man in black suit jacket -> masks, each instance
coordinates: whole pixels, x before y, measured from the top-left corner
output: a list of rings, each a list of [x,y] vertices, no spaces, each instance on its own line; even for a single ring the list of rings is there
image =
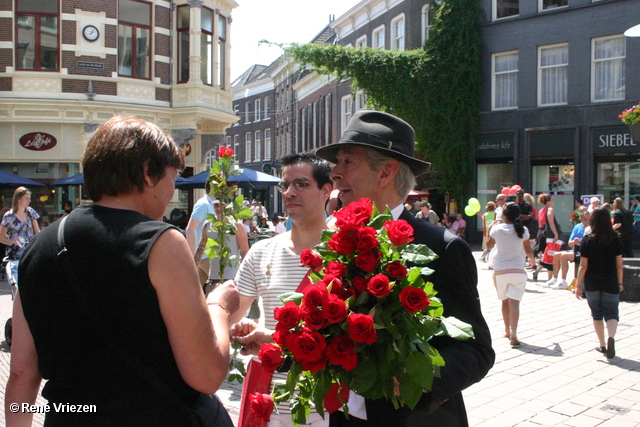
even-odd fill
[[[415,177],[428,171],[430,164],[414,158],[414,132],[410,125],[396,117],[382,112],[361,110],[354,115],[340,142],[318,149],[317,155],[336,164],[331,175],[344,206],[363,197],[371,199],[382,212],[388,206],[394,216],[405,220],[414,227],[414,243],[425,244],[440,257],[428,266],[436,271],[429,278],[444,305],[444,316],[453,316],[472,325],[476,338],[462,341],[446,337],[435,337],[430,342],[441,353],[446,365],[441,370],[441,377],[434,379],[432,390],[425,393],[413,411],[405,407],[395,410],[392,403],[386,399],[366,400],[366,421],[352,416],[347,420],[341,411],[331,414],[331,426],[447,426],[467,426],[468,422],[461,391],[482,379],[493,365],[495,357],[487,324],[482,316],[477,289],[477,269],[468,244],[448,231],[413,217],[403,206],[403,201],[415,185]]]

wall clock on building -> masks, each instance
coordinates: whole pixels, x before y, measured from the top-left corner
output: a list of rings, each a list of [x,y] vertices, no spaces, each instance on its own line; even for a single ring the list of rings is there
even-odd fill
[[[99,31],[97,27],[93,25],[87,25],[83,28],[82,33],[83,37],[88,41],[92,42],[98,39],[99,37]]]

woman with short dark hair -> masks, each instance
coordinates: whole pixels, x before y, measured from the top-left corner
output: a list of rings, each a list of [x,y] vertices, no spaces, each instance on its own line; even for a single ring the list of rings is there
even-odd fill
[[[609,211],[603,208],[597,208],[593,210],[590,222],[591,234],[584,237],[581,243],[581,258],[576,285],[575,296],[579,299],[583,297],[582,285],[584,281],[584,292],[590,308],[594,327],[599,343],[595,350],[604,354],[609,360],[615,356],[615,335],[619,319],[619,295],[623,290],[622,244],[618,236],[612,228]],[[608,337],[605,348],[605,325],[608,333]]]
[[[204,420],[208,426],[214,419],[231,421],[218,401],[209,395],[216,391],[226,376],[229,357],[228,317],[238,308],[239,298],[233,285],[222,285],[211,294],[209,307],[199,285],[196,267],[185,239],[175,227],[160,221],[173,195],[178,171],[184,167],[183,154],[170,136],[156,125],[132,116],[116,116],[100,125],[89,141],[83,160],[86,193],[95,201],[92,205],[79,207],[38,234],[24,253],[20,266],[21,284],[14,305],[11,369],[5,399],[7,425],[30,424],[32,414],[9,411],[8,403],[33,404],[42,378],[47,379],[42,394],[51,404],[85,405],[96,410],[83,413],[53,411],[46,413],[45,424],[72,426],[140,426],[193,426],[196,406],[213,411],[212,418]]]

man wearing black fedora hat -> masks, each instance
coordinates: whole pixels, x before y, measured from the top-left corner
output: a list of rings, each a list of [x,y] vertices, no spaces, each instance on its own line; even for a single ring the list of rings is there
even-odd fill
[[[344,206],[361,198],[370,198],[381,211],[389,206],[395,219],[405,219],[414,229],[414,243],[425,244],[440,257],[428,265],[435,271],[429,278],[444,305],[444,316],[453,316],[473,326],[475,338],[461,341],[446,337],[435,337],[429,342],[440,352],[447,365],[441,369],[441,377],[434,379],[432,390],[424,393],[414,411],[404,407],[396,410],[391,402],[385,399],[365,401],[366,421],[351,416],[347,420],[342,412],[334,412],[331,416],[331,426],[467,426],[468,422],[461,391],[482,379],[493,365],[495,358],[488,327],[482,315],[477,290],[477,269],[468,244],[448,231],[412,216],[403,206],[404,200],[416,184],[415,177],[429,171],[430,163],[414,158],[414,131],[410,125],[393,115],[376,111],[362,110],[354,114],[340,142],[317,149],[317,155],[336,164],[331,175]]]

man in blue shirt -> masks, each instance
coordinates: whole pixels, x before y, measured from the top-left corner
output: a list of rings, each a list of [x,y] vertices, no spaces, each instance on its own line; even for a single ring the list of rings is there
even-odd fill
[[[210,189],[210,181],[208,178],[205,184],[205,195],[195,203],[192,213],[186,228],[186,235],[188,244],[193,254],[195,254],[197,244],[200,240],[202,233],[202,228],[207,218],[207,213],[214,214],[214,209],[213,205],[214,201],[209,195]],[[207,281],[209,274],[209,258],[204,254],[198,264],[198,272],[201,286]]]

